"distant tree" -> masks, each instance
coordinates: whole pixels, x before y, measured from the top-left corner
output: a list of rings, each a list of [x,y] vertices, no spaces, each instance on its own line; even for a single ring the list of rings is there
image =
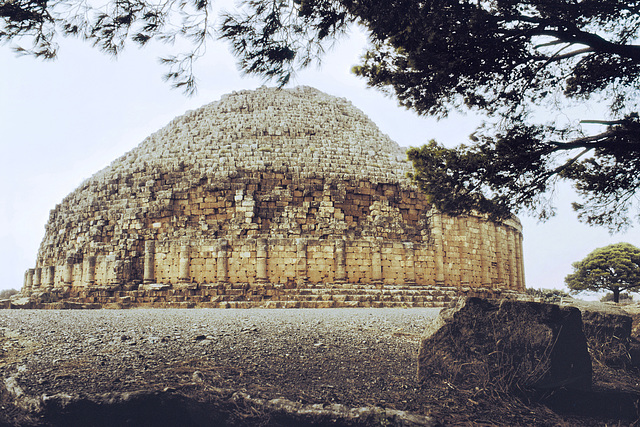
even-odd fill
[[[19,291],[15,289],[7,289],[0,291],[0,299],[7,299],[11,297],[13,295],[15,295],[19,293]]]
[[[241,0],[237,9],[225,14],[216,34],[229,42],[243,70],[286,84],[296,70],[320,59],[328,46],[340,38],[354,22],[367,28],[370,45],[354,72],[372,86],[395,96],[400,104],[420,114],[443,118],[453,110],[485,113],[486,123],[471,136],[469,143],[450,150],[434,142],[408,152],[416,170],[412,178],[440,209],[452,215],[480,211],[501,219],[524,209],[545,219],[554,213],[552,197],[556,182],[562,179],[573,183],[581,199],[572,205],[582,221],[616,230],[626,226],[640,186],[640,98],[640,2],[634,0],[302,0]],[[111,0],[95,3],[72,0],[0,0],[0,42],[30,37],[34,48],[19,50],[48,58],[55,56],[55,34],[78,35],[115,56],[129,40],[144,46],[151,40],[171,41],[183,36],[195,43],[192,53],[164,58],[171,68],[165,78],[189,92],[196,88],[192,73],[192,61],[204,52],[205,41],[215,32],[210,17],[213,0],[167,0],[155,3],[144,0]],[[595,116],[581,116],[568,120],[570,106],[587,105]]]
[[[628,243],[619,243],[594,250],[582,260],[573,264],[574,272],[565,278],[566,285],[575,292],[610,290],[613,294],[613,302],[619,303],[621,291],[637,291],[640,287],[640,249]]]

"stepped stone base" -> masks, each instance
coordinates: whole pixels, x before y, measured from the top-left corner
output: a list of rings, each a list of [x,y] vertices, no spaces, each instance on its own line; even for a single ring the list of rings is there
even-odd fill
[[[463,287],[400,286],[386,285],[359,285],[327,284],[311,287],[280,286],[268,284],[231,284],[218,283],[184,289],[176,289],[160,284],[152,284],[140,285],[137,290],[73,290],[33,294],[30,299],[23,298],[13,300],[2,308],[46,309],[147,308],[401,308],[442,307],[462,296],[489,298],[518,298],[522,295],[514,290]]]

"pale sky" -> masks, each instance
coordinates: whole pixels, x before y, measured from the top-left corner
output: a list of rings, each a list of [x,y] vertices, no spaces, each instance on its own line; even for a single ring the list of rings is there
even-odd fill
[[[199,82],[198,95],[188,98],[162,81],[163,68],[158,63],[159,50],[153,46],[140,50],[132,46],[115,61],[78,40],[61,40],[59,56],[54,62],[45,62],[29,57],[16,57],[7,46],[0,46],[0,185],[0,289],[21,288],[25,269],[34,267],[38,249],[50,210],[84,180],[139,143],[147,136],[186,111],[217,100],[224,94],[237,90],[257,88],[263,84],[262,80],[241,76],[225,45],[210,43],[205,57],[198,62],[196,71]],[[345,97],[362,110],[390,137],[404,147],[421,145],[433,139],[450,146],[464,142],[479,122],[477,118],[455,115],[444,121],[422,118],[397,106],[395,101],[372,89],[350,73],[351,66],[356,64],[365,44],[364,35],[355,33],[332,50],[319,69],[314,68],[299,73],[292,85],[308,85],[335,96]],[[612,236],[604,229],[588,227],[579,223],[570,207],[572,196],[568,188],[558,192],[558,215],[544,224],[538,224],[536,218],[520,217],[524,227],[524,250],[526,283],[528,287],[563,289],[563,278],[572,271],[571,263],[580,260],[595,248],[623,241],[640,246],[640,231],[638,227]]]

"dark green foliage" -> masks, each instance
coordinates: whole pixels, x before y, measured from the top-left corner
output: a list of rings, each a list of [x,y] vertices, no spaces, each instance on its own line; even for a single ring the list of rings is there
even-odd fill
[[[319,60],[324,52],[324,45],[327,40],[335,39],[345,30],[349,17],[339,3],[325,0],[311,2],[303,0],[294,1],[282,0],[273,1],[245,0],[241,2],[244,7],[239,13],[225,13],[220,30],[221,37],[230,41],[233,51],[240,59],[240,65],[243,71],[277,80],[280,85],[285,85],[296,69],[307,66],[315,60]]]
[[[566,285],[574,291],[595,291],[608,290],[612,292],[614,302],[619,302],[621,291],[637,291],[640,287],[640,249],[628,243],[619,243],[594,250],[582,260],[573,264],[574,272],[565,278]]]

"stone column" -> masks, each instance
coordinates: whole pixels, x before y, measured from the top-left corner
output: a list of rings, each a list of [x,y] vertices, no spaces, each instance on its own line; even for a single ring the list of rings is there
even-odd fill
[[[96,256],[86,256],[83,261],[83,282],[85,287],[91,287],[94,285],[95,281]]]
[[[407,284],[412,285],[416,283],[415,278],[415,255],[414,246],[413,242],[405,242],[403,243],[405,254],[405,268],[404,283]]]
[[[484,287],[491,287],[490,265],[491,267],[491,245],[490,236],[488,231],[489,225],[487,221],[482,221],[480,224],[480,238],[481,274],[481,285]]]
[[[509,227],[507,233],[508,237],[509,257],[509,281],[508,288],[513,289],[517,288],[517,271],[518,263],[514,235],[514,231]]]
[[[433,227],[432,229],[434,241],[434,250],[435,272],[435,283],[440,286],[445,284],[444,263],[443,233],[442,219],[440,213],[434,213],[432,217],[433,219]]]
[[[219,245],[217,256],[217,281],[220,283],[228,283],[228,241],[225,239],[221,239]]]
[[[35,268],[34,272],[33,281],[33,289],[39,288],[41,284],[42,268]]]
[[[496,256],[497,274],[497,282],[499,286],[504,286],[504,267],[503,246],[503,242],[502,235],[500,232],[500,228],[505,226],[498,226],[495,222],[493,226],[494,230],[494,236]]]
[[[155,241],[149,240],[145,241],[144,250],[144,268],[143,283],[147,284],[154,283],[155,279]]]
[[[268,283],[268,271],[267,267],[268,249],[268,242],[266,238],[259,238],[256,242],[256,282],[261,283]]]
[[[179,276],[178,281],[182,283],[188,283],[191,281],[190,274],[190,245],[182,245],[180,249],[179,260]]]
[[[74,257],[72,256],[67,256],[64,267],[63,274],[63,280],[62,278],[63,283],[69,286],[71,286],[73,281],[73,275]]]
[[[341,239],[337,239],[335,242],[335,277],[334,281],[337,283],[345,283],[347,278],[346,269],[346,256],[345,252],[346,244],[345,240]]]
[[[307,240],[299,237],[296,241],[296,256],[297,260],[296,271],[296,280],[298,287],[305,286],[308,280],[307,271]]]
[[[372,279],[374,283],[378,284],[382,284],[382,276],[381,253],[382,238],[377,238],[375,242],[373,243],[372,248]]]

